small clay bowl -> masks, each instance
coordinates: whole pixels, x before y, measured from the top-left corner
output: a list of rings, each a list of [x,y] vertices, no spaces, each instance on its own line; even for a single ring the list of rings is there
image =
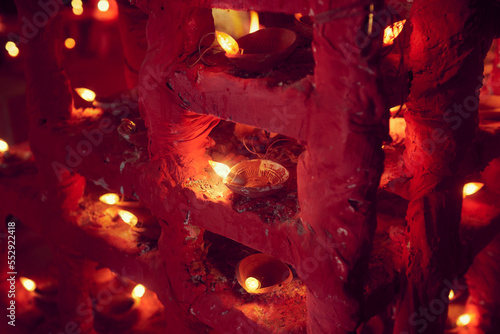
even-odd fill
[[[269,293],[287,285],[292,281],[293,276],[289,267],[284,263],[270,255],[259,253],[247,257],[239,262],[236,268],[236,277],[240,285],[248,292],[254,294],[258,294]],[[248,277],[253,277],[260,281],[261,284],[259,289],[254,290],[249,290],[246,286],[245,282]]]
[[[226,54],[226,57],[236,66],[246,71],[256,73],[264,73],[269,71],[278,65],[288,57],[294,49],[297,38],[296,34],[291,30],[280,28],[266,28],[244,36],[237,40],[239,47],[243,50],[243,54],[230,55]]]
[[[313,39],[313,26],[314,22],[312,18],[308,16],[295,16],[296,20],[295,21],[295,26],[298,32],[305,37],[309,39]]]
[[[287,169],[274,161],[261,159],[255,159],[243,161],[233,166],[224,181],[225,185],[234,192],[247,197],[254,198],[266,196],[274,193],[278,191],[282,188],[289,177],[289,173]]]

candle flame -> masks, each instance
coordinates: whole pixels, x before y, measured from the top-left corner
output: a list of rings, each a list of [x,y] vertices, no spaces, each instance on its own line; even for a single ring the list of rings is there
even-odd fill
[[[295,13],[294,16],[296,20],[300,21],[301,17],[302,19],[303,14],[299,13]]]
[[[113,205],[119,202],[120,201],[120,197],[117,194],[113,193],[108,193],[99,197],[99,200],[104,203],[109,205]]]
[[[89,89],[85,88],[75,88],[75,90],[81,98],[85,100],[85,101],[92,102],[94,101],[96,96],[95,92]]]
[[[4,153],[8,151],[9,150],[9,146],[8,143],[1,139],[0,140],[0,153]]]
[[[250,11],[250,26],[249,33],[252,33],[259,30],[260,29],[259,18],[258,13],[254,11]]]
[[[36,288],[36,283],[32,280],[28,278],[24,277],[20,277],[19,279],[21,283],[26,290],[31,292],[35,290]]]
[[[480,190],[484,185],[483,183],[477,182],[471,182],[466,184],[465,184],[463,188],[463,195],[464,199],[465,197],[473,194]]]
[[[76,43],[76,41],[72,38],[67,38],[64,43],[65,47],[68,49],[73,49],[75,47]]]
[[[137,224],[138,220],[136,216],[130,212],[125,210],[118,210],[118,214],[124,222],[132,226],[134,226]]]
[[[217,175],[223,178],[226,178],[230,171],[230,169],[227,165],[210,160],[209,163]]]
[[[245,281],[245,285],[248,290],[253,291],[257,290],[258,289],[261,287],[261,282],[257,279],[253,277],[248,277]]]
[[[463,314],[459,316],[456,322],[457,326],[461,327],[466,326],[470,323],[472,319],[472,315],[470,314]]]
[[[392,45],[395,38],[399,35],[403,28],[406,21],[406,19],[399,21],[385,28],[384,32],[383,43],[384,46]]]
[[[132,298],[136,299],[137,300],[144,296],[145,291],[145,287],[141,284],[137,284],[133,289],[131,293]]]
[[[448,296],[449,300],[453,300],[455,296],[455,294],[453,290],[450,290],[449,294]]]
[[[229,35],[223,32],[215,31],[216,36],[217,40],[220,46],[224,49],[227,54],[229,54],[233,55],[238,54],[239,50],[239,47],[237,41]]]

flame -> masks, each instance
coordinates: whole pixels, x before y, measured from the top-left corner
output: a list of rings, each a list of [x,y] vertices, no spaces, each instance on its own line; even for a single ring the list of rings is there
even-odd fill
[[[470,323],[472,319],[472,315],[470,314],[463,314],[459,316],[456,322],[457,326],[461,327],[466,326]]]
[[[477,182],[471,182],[466,184],[465,184],[463,188],[463,198],[465,198],[465,197],[473,194],[480,190],[484,185],[483,183]]]
[[[113,193],[108,193],[99,197],[99,200],[104,203],[109,205],[113,205],[119,202],[120,201],[120,197],[117,194]]]
[[[253,291],[257,290],[258,289],[261,287],[261,282],[257,279],[253,277],[248,277],[245,281],[245,285],[248,290]]]
[[[227,52],[225,53],[233,55],[238,54],[239,50],[239,47],[237,42],[231,36],[227,34],[222,32],[217,31],[215,32],[219,45]]]
[[[249,33],[252,33],[259,30],[260,28],[259,22],[259,18],[258,13],[254,11],[250,11],[250,26]]]
[[[73,49],[75,47],[76,43],[76,41],[72,38],[67,38],[64,43],[65,47],[68,49]]]
[[[294,16],[296,20],[300,21],[300,20],[303,16],[303,14],[299,13],[295,13]]]
[[[100,0],[97,5],[99,11],[104,12],[108,11],[110,6],[109,2],[106,0]]]
[[[455,295],[454,291],[452,290],[450,290],[448,297],[450,301],[454,299]]]
[[[223,178],[226,178],[229,173],[230,169],[227,165],[210,160],[209,163],[217,175]]]
[[[19,279],[21,283],[26,290],[31,292],[35,290],[36,288],[36,283],[32,280],[28,278],[24,277],[20,277]]]
[[[9,146],[8,143],[1,139],[0,140],[0,153],[4,153],[8,151],[9,150]]]
[[[92,102],[95,100],[96,96],[95,92],[86,88],[75,88],[75,90],[81,98],[85,100],[85,101]]]
[[[138,220],[136,216],[130,212],[125,210],[118,210],[118,214],[124,222],[132,226],[134,226],[137,224]]]
[[[403,28],[406,21],[406,19],[399,21],[385,28],[384,32],[383,41],[383,45],[385,46],[392,45],[395,38],[399,35]]]
[[[5,44],[5,48],[11,57],[17,57],[19,54],[19,50],[17,46],[14,42],[10,41],[9,41]]]
[[[141,284],[137,284],[133,289],[131,293],[132,298],[133,298],[136,300],[140,299],[144,294],[145,292],[145,287]]]

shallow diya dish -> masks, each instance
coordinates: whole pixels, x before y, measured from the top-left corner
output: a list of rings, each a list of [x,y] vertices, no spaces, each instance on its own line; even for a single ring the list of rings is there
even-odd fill
[[[284,187],[285,183],[289,177],[289,173],[287,169],[274,161],[261,159],[254,159],[240,162],[232,167],[224,181],[225,185],[234,192],[247,197],[254,198],[266,196],[275,193]]]
[[[254,294],[260,294],[272,292],[287,285],[292,281],[293,277],[291,270],[285,263],[267,254],[260,253],[258,254],[250,255],[239,262],[236,268],[236,277],[240,285],[248,292]],[[256,284],[252,284],[255,282],[259,282]]]
[[[293,31],[281,28],[266,28],[244,36],[237,40],[238,45],[242,53],[234,54],[226,54],[226,57],[236,66],[248,72],[261,73],[268,72],[285,60],[293,51],[296,45],[297,37]]]

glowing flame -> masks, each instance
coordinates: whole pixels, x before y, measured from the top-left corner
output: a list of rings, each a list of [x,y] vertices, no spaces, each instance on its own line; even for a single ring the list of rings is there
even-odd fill
[[[99,200],[104,203],[109,205],[113,205],[119,202],[120,201],[120,197],[116,194],[112,193],[108,193],[99,197]]]
[[[472,315],[468,314],[463,314],[459,316],[456,322],[457,326],[461,327],[466,326],[470,323],[472,319]]]
[[[11,57],[17,57],[19,54],[19,50],[17,46],[14,42],[10,41],[8,41],[5,46],[5,48]]]
[[[85,100],[85,101],[92,102],[95,100],[96,96],[95,92],[86,88],[75,88],[75,90],[81,98]]]
[[[9,149],[9,145],[4,140],[0,139],[0,153],[4,153],[8,151]]]
[[[213,161],[210,160],[209,163],[217,175],[223,178],[226,178],[229,173],[230,169],[227,165]]]
[[[72,38],[67,38],[64,43],[65,47],[68,49],[73,49],[75,47],[76,43],[76,41]]]
[[[261,286],[261,284],[259,280],[253,277],[248,277],[245,281],[245,285],[248,290],[253,291],[254,291],[260,288]]]
[[[28,278],[22,277],[19,278],[19,279],[21,283],[26,290],[30,291],[30,292],[35,290],[36,288],[36,283],[32,280]]]
[[[125,210],[118,210],[118,214],[124,222],[132,226],[134,226],[137,224],[138,220],[136,216],[130,212]]]
[[[473,194],[480,190],[484,185],[483,183],[477,182],[472,182],[464,185],[463,190],[463,195],[464,199],[465,197]]]
[[[104,12],[108,11],[110,6],[109,2],[106,0],[100,0],[97,5],[99,11]]]
[[[132,298],[136,299],[137,300],[141,298],[144,295],[145,291],[145,287],[141,284],[137,284],[134,288],[131,293]]]
[[[303,16],[303,14],[299,13],[295,13],[294,16],[296,20],[300,21],[300,20]]]
[[[227,34],[222,32],[216,31],[215,33],[219,44],[226,52],[228,54],[234,55],[239,53],[239,47],[237,42],[231,36]]]
[[[259,18],[258,13],[254,11],[250,11],[250,26],[249,33],[252,33],[259,30],[260,28],[259,22]]]
[[[385,28],[384,32],[383,43],[384,46],[392,45],[395,38],[399,35],[403,28],[406,21],[407,20],[401,20]]]
[[[455,294],[453,290],[450,290],[449,294],[448,296],[449,300],[453,300],[455,296]]]

